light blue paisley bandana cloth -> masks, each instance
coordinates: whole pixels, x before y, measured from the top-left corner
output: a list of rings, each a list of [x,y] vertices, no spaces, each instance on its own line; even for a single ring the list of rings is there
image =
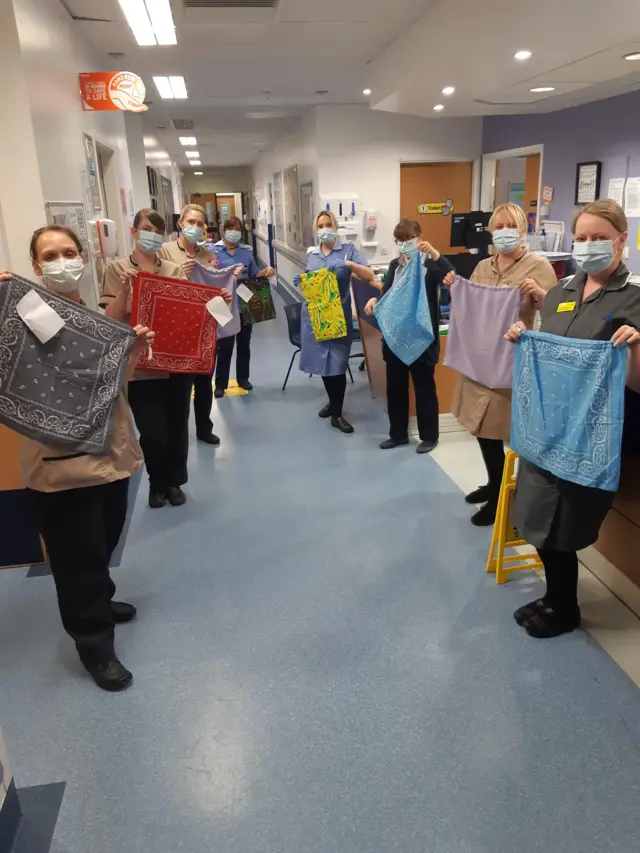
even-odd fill
[[[396,274],[396,279],[391,288],[380,300],[375,307],[374,314],[385,340],[392,352],[404,363],[409,366],[419,358],[434,341],[434,335],[425,287],[425,273],[420,252],[416,252],[404,268],[399,268]]]
[[[628,350],[626,346],[616,349],[611,342],[564,338],[544,333],[524,332],[516,346],[512,403],[511,446],[522,457],[560,478],[584,486],[614,492],[619,484],[624,413],[624,399]]]

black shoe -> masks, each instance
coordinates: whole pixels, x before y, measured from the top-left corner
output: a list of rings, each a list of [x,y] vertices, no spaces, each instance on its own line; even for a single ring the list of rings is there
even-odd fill
[[[123,624],[133,621],[137,614],[137,609],[129,603],[112,601],[110,604],[110,608],[113,619],[116,624]]]
[[[408,437],[401,439],[395,439],[390,437],[379,444],[379,448],[384,450],[398,448],[396,447],[407,445],[409,444],[409,439]]]
[[[318,417],[325,419],[331,417],[332,413],[332,407],[330,403],[327,403],[318,413]]]
[[[471,522],[474,526],[483,527],[487,527],[492,526],[495,522],[497,511],[497,500],[491,500],[483,505],[471,518]]]
[[[148,503],[151,508],[160,508],[166,505],[167,499],[165,492],[154,490],[150,490],[149,495]]]
[[[215,388],[214,395],[215,398],[218,399],[223,398],[225,394],[225,389],[221,388]]]
[[[491,492],[489,486],[487,485],[479,488],[465,496],[465,501],[470,504],[482,504],[488,501],[491,496]]]
[[[579,609],[575,612],[570,614],[561,614],[549,607],[545,607],[524,623],[524,627],[528,634],[535,638],[554,638],[573,631],[579,627],[581,622],[581,615]]]
[[[542,599],[538,599],[534,601],[522,606],[515,611],[513,615],[515,620],[518,625],[522,626],[539,612],[544,609],[546,605]]]
[[[248,391],[252,391],[253,387],[252,383],[248,380],[243,380],[245,381],[238,381],[238,387],[239,387],[244,390]]]
[[[416,449],[416,453],[421,454],[426,454],[430,453],[435,449],[438,444],[438,440],[432,441],[426,440],[420,442]]]
[[[211,433],[201,434],[197,434],[197,439],[202,442],[214,446],[219,446],[221,442],[220,438],[212,432]]]
[[[167,498],[170,504],[175,507],[185,504],[187,499],[185,494],[181,488],[176,486],[172,486],[167,489]]]
[[[127,689],[131,684],[133,680],[133,676],[116,657],[107,662],[97,663],[88,663],[83,661],[84,666],[100,688],[112,692],[117,692]]]
[[[331,426],[339,430],[345,434],[350,434],[354,432],[353,426],[347,422],[343,416],[335,417],[337,416],[331,416]]]

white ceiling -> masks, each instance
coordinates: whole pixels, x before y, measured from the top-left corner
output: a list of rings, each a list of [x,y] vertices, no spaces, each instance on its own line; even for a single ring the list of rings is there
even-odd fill
[[[183,166],[188,166],[177,136],[195,134],[204,167],[249,164],[293,126],[310,106],[319,103],[364,103],[362,88],[372,87],[371,106],[377,109],[434,117],[506,113],[543,112],[640,88],[640,64],[622,61],[622,54],[640,49],[640,17],[637,0],[582,0],[576,5],[563,0],[407,0],[280,0],[275,9],[243,8],[230,9],[184,8],[184,0],[172,0],[178,46],[138,48],[115,0],[63,0],[73,17],[98,20],[75,20],[78,36],[89,41],[108,69],[133,70],[144,78],[151,106],[144,118],[145,132]],[[161,101],[152,82],[153,75],[184,75],[190,92],[188,101]],[[179,133],[171,127],[170,119],[194,120],[196,130]],[[534,53],[527,63],[515,63],[512,54],[525,47]],[[531,94],[530,87],[556,85],[553,94]],[[445,85],[456,85],[456,95],[446,99],[440,92]],[[445,103],[443,113],[433,113],[435,103]]]

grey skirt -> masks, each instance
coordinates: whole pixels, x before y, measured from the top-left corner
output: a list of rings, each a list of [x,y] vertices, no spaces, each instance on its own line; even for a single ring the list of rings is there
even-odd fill
[[[522,538],[537,548],[547,548],[562,551],[577,551],[592,545],[598,539],[600,527],[613,503],[615,493],[577,485],[557,477],[520,458],[516,492],[512,508],[511,520]]]

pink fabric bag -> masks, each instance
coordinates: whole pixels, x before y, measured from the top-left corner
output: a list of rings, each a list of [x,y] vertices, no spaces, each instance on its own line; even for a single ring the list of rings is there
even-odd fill
[[[514,344],[504,340],[504,335],[519,318],[522,296],[518,287],[481,285],[459,277],[451,287],[451,317],[448,334],[444,364],[471,380],[491,389],[506,389],[512,386],[514,355]]]

